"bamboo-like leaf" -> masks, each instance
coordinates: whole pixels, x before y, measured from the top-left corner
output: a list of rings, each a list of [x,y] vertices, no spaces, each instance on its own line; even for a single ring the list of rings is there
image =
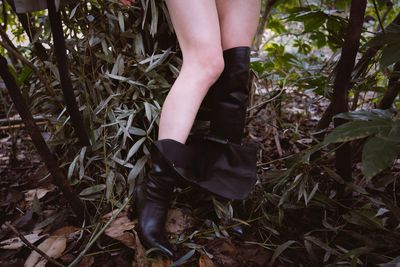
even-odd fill
[[[379,264],[379,267],[396,267],[400,266],[400,256],[399,256],[395,258],[389,262],[383,264]]]
[[[79,173],[79,177],[81,180],[84,175],[85,167],[84,163],[84,159],[87,148],[86,146],[82,148],[79,156],[79,164],[80,162],[79,166],[80,166]]]
[[[104,184],[100,184],[96,185],[89,187],[85,189],[80,192],[80,196],[86,196],[101,192],[102,191],[106,188],[106,185]]]
[[[293,244],[297,242],[293,240],[290,240],[286,242],[277,247],[273,254],[271,259],[269,263],[269,266],[274,266],[274,263],[279,256],[288,248]]]
[[[148,156],[146,155],[137,160],[137,161],[129,173],[127,178],[129,186],[130,186],[129,191],[129,193],[132,193],[136,177],[137,177],[144,167],[148,159]]]
[[[125,28],[124,17],[121,11],[119,11],[118,14],[118,19],[119,25],[121,32],[125,32]]]
[[[127,157],[125,161],[128,162],[131,158],[139,149],[142,145],[146,139],[146,137],[143,137],[141,138],[136,142],[135,143],[130,149],[127,155]]]
[[[77,155],[71,163],[68,169],[67,176],[68,179],[71,179],[72,176],[76,166],[76,164],[79,158],[79,154],[78,157]]]
[[[79,7],[80,3],[79,3],[71,10],[70,14],[69,19],[72,19],[74,16],[78,7]]]
[[[111,71],[111,75],[119,75],[122,73],[119,73],[119,67],[120,63],[119,63],[122,58],[122,54],[120,54],[116,57],[118,58],[116,59],[112,69]]]
[[[400,61],[400,44],[398,43],[392,43],[394,44],[390,44],[385,47],[382,52],[382,56],[380,61],[380,65],[382,69],[387,67],[395,63]]]
[[[129,78],[125,77],[119,75],[107,74],[107,76],[113,79],[115,79],[121,81],[126,82],[130,84],[135,85],[146,87],[145,85],[139,82],[133,80]]]
[[[107,176],[106,181],[106,198],[109,202],[110,201],[113,191],[114,187],[115,173],[111,170]]]
[[[325,137],[324,143],[328,144],[330,143],[345,142],[354,140],[366,137],[377,134],[382,134],[386,133],[390,131],[392,127],[392,120],[388,120],[370,121],[351,121],[339,126],[333,130],[330,134]]]
[[[387,140],[379,136],[369,138],[363,149],[362,156],[362,171],[367,181],[380,172],[390,166],[400,153],[400,143]]]
[[[145,24],[148,12],[149,2],[149,0],[141,0],[141,2],[143,10],[142,28],[143,29]]]
[[[135,127],[129,127],[129,129],[128,130],[130,134],[135,135],[142,136],[146,136],[146,131],[142,129]]]
[[[159,55],[159,57],[149,65],[145,71],[145,72],[149,72],[154,69],[160,65],[167,59],[171,52],[171,48],[167,48],[169,49],[165,50],[163,54]]]
[[[194,249],[191,250],[184,255],[179,259],[172,264],[171,267],[175,267],[180,266],[186,262],[195,254],[196,250]]]
[[[336,254],[337,256],[338,252],[333,248],[332,248],[327,244],[323,242],[322,241],[315,237],[310,235],[306,235],[304,238],[309,241],[313,243],[326,251],[332,254]]]
[[[151,122],[152,113],[151,110],[150,104],[148,102],[144,102],[145,111],[146,117],[149,122]]]
[[[305,198],[305,203],[307,207],[308,204],[314,196],[318,189],[319,185],[319,183],[316,183],[313,189],[309,195],[307,195],[309,196]]]
[[[350,112],[341,113],[337,115],[334,116],[334,118],[340,118],[348,120],[370,120],[391,119],[391,118],[393,114],[388,110],[377,109],[373,109],[371,110],[358,110]]]
[[[139,55],[143,55],[145,54],[145,50],[143,42],[143,38],[141,34],[136,34],[134,40],[134,42],[135,54]]]
[[[151,18],[150,33],[153,37],[157,32],[158,20],[159,15],[158,12],[158,8],[156,6],[155,0],[150,0],[151,2]]]

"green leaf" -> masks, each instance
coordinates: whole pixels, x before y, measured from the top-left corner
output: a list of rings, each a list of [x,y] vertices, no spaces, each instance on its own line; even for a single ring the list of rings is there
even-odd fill
[[[334,249],[332,248],[327,244],[323,242],[319,239],[310,235],[306,235],[304,238],[309,241],[313,243],[319,247],[332,254],[336,254],[337,256],[338,252]]]
[[[121,32],[124,32],[125,30],[124,17],[121,11],[118,12],[118,17],[119,25]]]
[[[371,39],[366,45],[370,47],[378,47],[386,45],[390,45],[395,44],[400,42],[400,28],[396,27],[393,23],[393,25],[389,26],[388,27],[384,33],[383,32],[378,34]]]
[[[395,63],[400,61],[400,43],[396,43],[388,45],[383,49],[382,54],[382,56],[380,62],[380,64],[381,68],[385,68]]]
[[[17,83],[20,87],[21,86],[28,81],[28,79],[32,76],[33,70],[29,67],[25,65],[24,65],[21,72],[18,77],[17,79]]]
[[[379,136],[375,136],[370,138],[363,148],[362,157],[362,171],[367,180],[369,180],[374,176],[383,170],[389,167],[397,157],[400,151],[400,143],[387,140]]]
[[[128,130],[129,133],[133,135],[144,136],[146,135],[146,131],[142,129],[135,127],[129,127]]]
[[[362,228],[370,230],[383,230],[385,229],[383,220],[375,216],[375,211],[365,210],[357,210],[355,211],[350,211],[349,213],[345,214],[342,216],[344,220],[357,226]]]
[[[137,160],[135,164],[131,170],[128,175],[127,181],[130,187],[129,188],[129,189],[130,194],[133,190],[134,182],[136,178],[142,170],[144,167],[148,159],[148,156],[146,155]]]
[[[280,255],[289,247],[293,244],[297,242],[296,241],[290,240],[282,244],[278,247],[276,249],[269,263],[269,266],[273,266],[273,265],[275,261],[279,256]]]
[[[141,138],[131,147],[129,151],[126,159],[125,162],[128,162],[131,158],[139,149],[143,143],[146,139],[146,137],[143,137]]]
[[[379,264],[379,267],[398,267],[400,264],[400,256],[395,258],[391,261],[383,264]]]
[[[304,21],[305,32],[309,32],[317,30],[324,24],[326,20],[326,16],[321,12],[318,13],[311,16],[307,18],[309,19],[305,20]]]
[[[106,181],[106,199],[109,201],[111,198],[113,192],[115,176],[115,173],[111,170],[107,176]]]
[[[72,10],[70,13],[69,18],[70,19],[72,19],[74,16],[78,7],[79,7],[80,3],[78,3]]]
[[[148,102],[144,102],[145,111],[146,117],[149,122],[151,122],[151,114],[152,116],[151,108],[150,104]]]
[[[159,14],[158,8],[156,6],[156,1],[154,0],[150,0],[151,2],[151,20],[150,29],[150,33],[154,38],[154,36],[157,32],[157,30]]]
[[[68,179],[72,179],[71,178],[75,169],[76,164],[79,158],[79,154],[78,157],[77,155],[71,163],[68,169],[67,176]]]
[[[371,110],[358,110],[351,112],[345,112],[334,116],[334,118],[340,118],[348,120],[368,120],[387,119],[391,119],[392,115],[392,113],[388,110],[377,109],[373,109]]]
[[[80,192],[80,196],[86,196],[90,195],[103,191],[106,187],[106,185],[104,184],[98,184],[100,185],[95,185],[87,188],[83,190]]]
[[[333,130],[330,134],[325,137],[324,143],[327,144],[332,143],[345,142],[362,138],[372,135],[380,133],[381,134],[389,132],[392,127],[392,120],[381,120],[379,121],[351,121],[341,125]]]
[[[155,60],[150,62],[149,66],[146,68],[145,72],[149,72],[162,64],[168,57],[171,53],[171,48],[167,48],[169,49],[165,50],[163,54],[157,56],[160,56]],[[145,62],[147,61],[143,61],[141,63]]]
[[[195,254],[196,250],[194,249],[191,250],[187,253],[181,257],[181,258],[174,262],[173,263],[171,266],[172,267],[180,266],[184,263],[186,262]]]
[[[79,157],[79,167],[80,165],[79,172],[79,178],[82,179],[82,176],[83,178],[85,172],[84,161],[85,155],[87,148],[87,146],[84,146],[81,150]]]

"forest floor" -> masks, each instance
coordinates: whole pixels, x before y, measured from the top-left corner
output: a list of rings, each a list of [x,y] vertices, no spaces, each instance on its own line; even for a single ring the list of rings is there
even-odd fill
[[[52,184],[45,167],[30,141],[29,135],[21,128],[11,129],[4,127],[0,132],[0,213],[0,263],[1,267],[22,266],[34,266],[33,262],[38,261],[38,254],[32,252],[17,236],[17,232],[25,236],[29,241],[57,259],[60,264],[69,265],[89,241],[89,233],[95,226],[87,226],[83,232],[78,229],[73,215],[69,212],[60,192]],[[251,223],[245,234],[239,237],[233,235],[218,222],[211,199],[201,203],[209,207],[199,209],[189,208],[182,203],[183,199],[174,203],[174,208],[170,211],[167,228],[179,245],[179,253],[186,266],[200,266],[204,267],[219,266],[266,266],[275,252],[262,246],[257,239],[257,229],[253,228]],[[281,169],[285,167],[282,159],[303,150],[311,145],[312,139],[311,135],[319,118],[317,114],[322,114],[327,102],[317,100],[314,95],[286,93],[278,99],[252,111],[247,128],[246,139],[260,145],[260,153],[258,157],[259,171],[261,175],[271,169]],[[132,230],[136,222],[128,219],[125,211],[122,211],[106,230],[102,238],[97,241],[77,266],[147,266],[148,260],[135,234]],[[171,262],[160,259],[152,259],[149,266],[169,266]],[[105,223],[110,219],[111,214],[99,214],[98,221]],[[15,227],[14,232],[6,223],[7,221]],[[253,106],[266,100],[259,98]],[[204,252],[193,255],[195,250]],[[54,266],[52,262],[45,266]]]

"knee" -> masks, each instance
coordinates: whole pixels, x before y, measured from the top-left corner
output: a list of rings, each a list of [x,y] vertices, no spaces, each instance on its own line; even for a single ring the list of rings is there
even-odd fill
[[[186,65],[188,68],[192,68],[197,74],[200,77],[211,84],[215,82],[224,70],[224,61],[223,56],[222,49],[208,50],[203,48],[202,50],[193,51],[195,52],[185,59],[184,56],[184,66]]]
[[[199,54],[199,62],[200,68],[202,68],[205,73],[206,76],[212,83],[216,81],[223,71],[224,69],[224,61],[222,52],[222,48],[221,50],[215,51],[207,51],[200,53]]]

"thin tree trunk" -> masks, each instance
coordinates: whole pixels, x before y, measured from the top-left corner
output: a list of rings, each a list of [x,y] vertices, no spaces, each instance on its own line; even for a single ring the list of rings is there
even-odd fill
[[[340,59],[338,63],[336,76],[335,77],[333,88],[332,107],[332,114],[335,115],[349,110],[348,105],[348,94],[347,94],[350,84],[351,76],[354,66],[357,53],[359,48],[360,40],[366,7],[367,1],[365,0],[352,0],[350,12],[349,23],[347,29]],[[336,161],[335,163],[338,174],[344,179],[348,181],[352,179],[352,162],[351,147],[350,143],[344,143],[336,150],[335,157]],[[334,122],[335,128],[347,121],[340,119],[335,119]]]
[[[78,105],[75,98],[74,91],[70,77],[68,65],[68,61],[66,53],[66,48],[62,25],[61,19],[60,12],[56,10],[55,4],[54,0],[47,0],[47,3],[50,21],[52,33],[53,35],[54,47],[60,76],[61,86],[63,93],[67,110],[71,117],[71,121],[75,131],[82,146],[90,146],[90,142],[84,126],[83,120],[78,108]]]
[[[72,189],[64,174],[58,165],[55,157],[51,152],[41,134],[39,129],[36,125],[33,117],[25,103],[20,90],[8,68],[8,64],[6,59],[0,55],[0,75],[4,82],[11,98],[16,108],[22,119],[35,147],[43,160],[52,176],[53,181],[56,186],[58,186],[69,203],[73,211],[82,223],[85,218],[84,206],[79,197],[73,193]]]
[[[378,46],[369,47],[365,53],[363,55],[354,68],[356,71],[354,80],[360,77],[367,69],[370,62],[375,56],[380,49],[381,49],[383,45],[376,45]],[[331,111],[332,108],[330,104],[324,113],[317,125],[317,129],[326,129],[329,125],[331,122],[334,115]],[[386,29],[391,26],[400,24],[400,13],[398,13],[396,17],[393,20],[386,28]],[[350,85],[351,86],[347,89],[349,90],[352,86]]]
[[[56,95],[49,81],[46,76],[42,75],[40,71],[28,60],[24,57],[19,52],[15,47],[16,46],[10,46],[11,41],[10,40],[4,31],[0,27],[0,34],[3,40],[4,41],[0,41],[0,45],[2,46],[8,51],[9,55],[11,55],[17,59],[18,59],[25,65],[29,67],[43,84],[48,94],[54,97]]]
[[[18,18],[21,23],[22,26],[30,41],[34,46],[36,53],[36,55],[43,61],[47,61],[48,57],[46,50],[41,43],[37,41],[35,42],[34,43],[33,39],[37,32],[35,27],[32,27],[31,23],[28,18],[29,14],[17,14],[15,8],[14,1],[10,0],[7,0],[7,1],[14,13]]]
[[[258,50],[261,44],[262,40],[262,38],[269,16],[271,10],[274,5],[278,0],[266,0],[266,2],[262,17],[261,16],[260,22],[258,26],[254,42],[254,46],[256,50]]]
[[[378,106],[379,109],[389,109],[392,105],[394,102],[400,91],[400,64],[399,62],[394,65],[394,68],[388,83],[388,88]]]

